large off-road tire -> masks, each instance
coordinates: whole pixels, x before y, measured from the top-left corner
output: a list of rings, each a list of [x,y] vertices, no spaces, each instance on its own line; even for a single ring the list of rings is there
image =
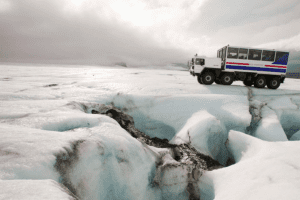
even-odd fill
[[[280,85],[281,83],[279,78],[277,77],[274,77],[270,78],[267,82],[267,87],[270,89],[277,89]]]
[[[201,76],[199,76],[201,75],[197,76],[197,79],[200,84],[204,84],[203,83],[201,79]]]
[[[203,83],[203,84],[207,85],[211,85],[214,81],[215,79],[215,75],[211,72],[205,72],[205,73],[200,76],[202,77],[200,77]]]
[[[243,81],[243,82],[245,86],[252,86],[253,82],[254,81],[250,81],[246,79]]]
[[[226,73],[222,75],[220,80],[223,85],[231,85],[233,83],[234,79],[233,75],[230,73]]]
[[[264,88],[266,84],[266,78],[263,76],[257,76],[254,81],[254,86],[257,88]]]

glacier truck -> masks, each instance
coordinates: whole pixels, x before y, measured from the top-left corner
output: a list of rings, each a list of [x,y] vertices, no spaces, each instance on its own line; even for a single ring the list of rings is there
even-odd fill
[[[284,80],[286,75],[289,52],[267,49],[253,48],[230,46],[228,45],[218,50],[217,54],[217,58],[211,58],[195,55],[188,63],[190,74],[197,77],[199,83],[201,84],[210,85],[215,82],[216,84],[231,85],[235,81],[243,81],[244,85],[249,86],[253,85],[257,88],[263,88],[266,86],[271,89],[277,89]]]

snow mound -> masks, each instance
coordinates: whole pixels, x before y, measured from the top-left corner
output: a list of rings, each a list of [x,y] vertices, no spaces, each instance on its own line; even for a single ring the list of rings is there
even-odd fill
[[[199,152],[209,156],[216,160],[218,160],[221,164],[225,165],[228,158],[227,149],[226,151],[225,143],[228,137],[228,133],[224,124],[219,120],[208,112],[204,110],[205,111],[200,111],[192,115],[185,125],[176,135],[171,141],[171,143],[175,144],[190,143]]]
[[[282,127],[279,119],[278,118],[276,113],[268,107],[267,106],[263,106],[261,109],[261,117],[262,117],[258,124],[258,126],[256,130],[253,135],[254,136],[263,140],[270,141],[286,141],[288,140],[286,135]]]
[[[295,200],[299,198],[300,192],[300,175],[299,171],[300,167],[300,156],[298,152],[300,151],[300,141],[272,142],[264,141],[245,134],[240,132],[230,131],[228,139],[228,149],[237,163],[228,167],[212,171],[205,172],[203,176],[199,179],[210,185],[206,186],[200,183],[198,186],[210,189],[214,187],[214,191],[208,190],[212,192],[205,195],[212,198],[207,199],[223,200],[242,199],[248,200],[257,199],[290,199]],[[203,188],[199,188],[203,192]]]
[[[255,157],[257,153],[260,149],[263,144],[262,140],[256,138],[245,134],[240,132],[230,130],[228,138],[227,147],[230,153],[233,155],[235,162],[238,162],[244,159]]]
[[[0,180],[0,188],[1,186],[0,194],[0,199],[18,200],[22,199],[23,200],[74,200],[77,199],[63,186],[52,180],[47,179],[49,180],[4,180],[6,181]]]
[[[69,169],[65,170],[63,162],[61,162],[60,172],[65,183],[71,182],[71,188],[81,199],[158,199],[157,195],[161,196],[161,193],[151,186],[153,180],[155,175],[155,163],[157,158],[153,152],[143,146],[139,141],[132,137],[123,129],[119,126],[110,123],[106,123],[101,126],[90,128],[89,133],[93,135],[78,145],[77,149],[78,160]],[[62,161],[65,154],[61,154]],[[69,176],[64,177],[65,173]],[[82,130],[77,130],[75,132],[79,132]]]

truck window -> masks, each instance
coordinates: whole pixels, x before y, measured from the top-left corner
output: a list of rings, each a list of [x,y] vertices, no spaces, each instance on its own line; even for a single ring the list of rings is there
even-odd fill
[[[238,59],[247,59],[248,49],[240,48],[239,47]]]
[[[196,60],[196,65],[204,65],[205,63],[204,59],[198,58]]]
[[[283,64],[287,65],[289,53],[287,52],[281,52],[277,51],[276,54],[275,62],[277,62],[279,64]]]
[[[262,57],[262,61],[272,61],[273,63],[275,55],[275,51],[273,51],[263,50]]]
[[[236,48],[228,47],[228,51],[227,58],[232,58],[237,59],[238,55],[238,48]]]
[[[261,60],[261,54],[262,50],[249,49],[248,58],[250,60]]]

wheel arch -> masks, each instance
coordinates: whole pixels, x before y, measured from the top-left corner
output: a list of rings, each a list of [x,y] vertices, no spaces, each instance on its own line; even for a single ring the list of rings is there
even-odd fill
[[[221,72],[221,69],[215,68],[204,68],[201,73],[200,75],[201,75],[207,72],[212,72],[215,76],[216,78],[220,76]]]

